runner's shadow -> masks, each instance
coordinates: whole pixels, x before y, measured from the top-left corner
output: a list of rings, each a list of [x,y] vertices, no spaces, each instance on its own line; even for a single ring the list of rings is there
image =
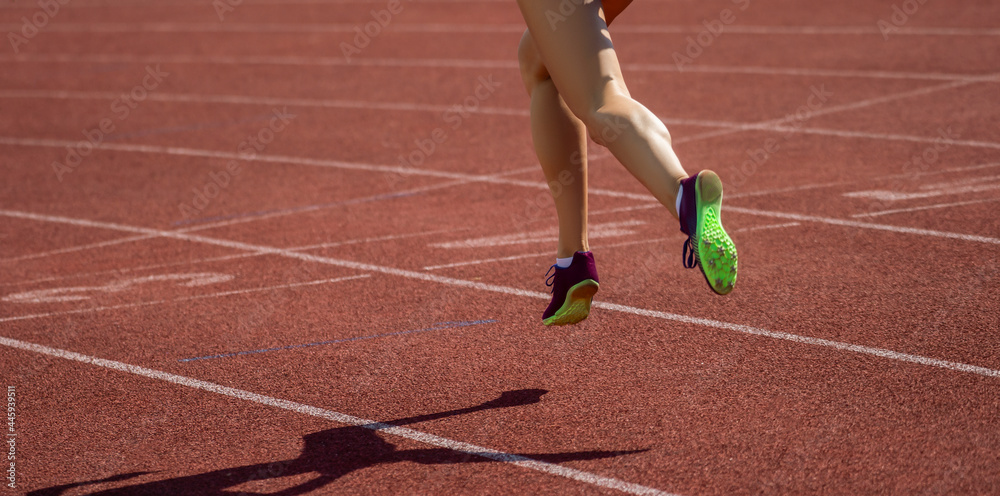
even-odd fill
[[[227,490],[251,481],[274,479],[312,473],[312,478],[293,487],[271,494],[290,495],[304,494],[323,487],[356,470],[381,465],[407,461],[430,465],[487,462],[497,461],[497,455],[488,453],[479,454],[444,448],[398,450],[396,446],[385,441],[377,432],[384,429],[492,409],[520,406],[538,403],[545,390],[528,389],[503,392],[499,398],[471,407],[395,420],[389,422],[335,428],[305,435],[303,452],[295,459],[230,468],[194,475],[134,485],[91,493],[104,496],[145,495],[186,495],[191,494],[216,496],[252,493]],[[644,451],[589,451],[562,453],[516,454],[512,456],[553,463],[577,460],[589,460],[607,458]],[[53,487],[29,492],[28,496],[56,496],[71,488],[132,477],[137,474],[126,474],[112,478]],[[511,455],[499,455],[504,460],[511,459]]]

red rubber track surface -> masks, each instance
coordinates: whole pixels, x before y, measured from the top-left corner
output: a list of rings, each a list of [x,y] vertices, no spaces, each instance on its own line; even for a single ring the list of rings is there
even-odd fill
[[[604,149],[591,146],[591,242],[602,280],[590,318],[575,327],[547,328],[539,320],[547,300],[542,278],[555,250],[555,212],[531,147],[527,103],[517,70],[515,49],[524,25],[513,1],[404,0],[384,28],[348,60],[343,51],[387,2],[246,0],[220,17],[211,3],[190,1],[74,0],[50,15],[33,2],[18,0],[0,5],[2,32],[19,34],[25,18],[48,19],[36,34],[0,53],[0,367],[14,421],[3,433],[15,483],[0,494],[888,494],[989,494],[1000,488],[1000,339],[1000,215],[999,6],[994,2],[846,2],[642,0],[634,3],[611,28],[632,94],[667,122],[687,170],[714,169],[725,181],[725,225],[740,249],[740,279],[733,294],[720,298],[680,262],[682,239],[674,221]],[[81,141],[105,120],[114,126],[95,148]],[[721,18],[726,8],[736,19],[711,37],[702,23]],[[252,156],[244,153],[251,135],[265,142]],[[73,150],[84,157],[57,174]]]

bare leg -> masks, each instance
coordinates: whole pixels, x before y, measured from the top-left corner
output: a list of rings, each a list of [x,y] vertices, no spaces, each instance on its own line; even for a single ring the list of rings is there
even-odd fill
[[[607,26],[602,0],[580,0],[581,4],[569,2],[574,8],[568,15],[561,15],[560,6],[565,0],[517,0],[534,45],[559,96],[575,117],[585,125],[591,137],[598,143],[607,147],[622,164],[676,217],[675,201],[680,181],[688,176],[672,148],[670,136],[664,124],[651,112],[631,97],[625,84]],[[629,0],[605,0],[610,15],[617,14],[628,4]],[[532,119],[534,125],[535,99],[532,93]],[[564,221],[556,199],[561,227]],[[534,133],[537,150],[539,136]],[[551,139],[554,133],[544,135]]]
[[[534,146],[555,203],[559,222],[559,242],[556,256],[560,258],[571,257],[577,251],[589,251],[587,236],[587,174],[586,129],[582,121],[573,115],[560,96],[541,61],[530,34],[526,32],[519,48],[519,57],[524,84],[531,98],[531,127]]]

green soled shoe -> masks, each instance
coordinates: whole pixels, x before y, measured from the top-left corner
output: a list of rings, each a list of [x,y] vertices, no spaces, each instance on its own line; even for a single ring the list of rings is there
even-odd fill
[[[738,256],[735,245],[721,224],[721,207],[723,188],[721,180],[717,174],[707,169],[681,182],[683,188],[679,211],[680,225],[682,231],[689,236],[683,248],[683,261],[686,268],[700,267],[705,278],[712,290],[723,295],[730,293],[734,288],[737,277]]]

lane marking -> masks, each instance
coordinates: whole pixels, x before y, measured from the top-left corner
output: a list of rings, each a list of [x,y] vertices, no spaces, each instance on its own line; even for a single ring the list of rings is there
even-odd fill
[[[653,488],[518,455],[512,454],[411,429],[360,418],[326,409],[255,393],[210,382],[153,369],[4,337],[0,337],[0,344],[8,347],[83,363],[204,391],[328,420],[342,424],[361,427],[426,444],[517,466],[631,494],[644,495],[671,496],[670,494]]]
[[[1000,189],[1000,184],[986,184],[982,185],[972,185],[960,187],[943,187],[934,190],[918,192],[904,192],[884,190],[876,190],[860,191],[844,193],[843,196],[851,198],[860,198],[888,202],[903,201],[907,200],[931,198],[935,197],[989,191]]]
[[[314,23],[295,24],[285,23],[271,23],[163,22],[148,22],[120,23],[105,22],[101,23],[59,23],[46,28],[48,32],[77,33],[278,33],[282,34],[355,33],[356,24]],[[767,25],[733,25],[725,27],[725,32],[750,36],[781,36],[882,35],[878,26],[789,26]],[[418,33],[521,34],[527,29],[521,24],[419,23],[394,23],[385,30],[391,33]],[[1000,29],[989,28],[921,27],[901,27],[893,29],[893,35],[948,37],[987,37],[1000,36]],[[698,34],[706,29],[701,25],[615,25],[612,31],[616,34]],[[3,22],[0,27],[4,31],[18,31],[23,25]]]
[[[91,299],[87,293],[114,293],[126,291],[137,284],[165,281],[179,281],[178,286],[197,287],[231,281],[235,277],[229,274],[213,273],[178,273],[176,274],[162,274],[112,280],[101,286],[60,287],[27,291],[8,295],[0,299],[0,301],[15,303],[45,303],[79,301]]]
[[[745,122],[659,117],[665,124],[673,126],[696,126],[721,128],[714,131],[679,137],[673,141],[680,144],[708,139],[743,131],[754,131],[779,132],[785,134],[805,134],[926,143],[940,143],[958,146],[1000,149],[1000,143],[976,140],[957,140],[917,136],[783,125],[799,119],[796,115],[756,122]],[[256,97],[232,95],[159,94],[152,94],[149,99],[167,102],[236,104],[241,105],[281,105],[310,108],[341,108],[371,110],[447,112],[454,105],[418,104],[403,102],[376,102],[291,98]],[[864,108],[900,99],[926,95],[975,83],[1000,81],[997,75],[983,77],[968,78],[961,81],[935,86],[823,108],[810,112],[808,119],[825,115]],[[114,93],[100,92],[48,91],[30,90],[0,90],[0,98],[106,99],[116,98]],[[477,114],[527,117],[530,113],[525,109],[490,107],[481,107],[468,112]],[[597,160],[604,157],[593,157]]]
[[[311,262],[342,267],[365,272],[379,273],[475,290],[547,300],[551,297],[545,293],[442,276],[409,270],[295,252],[285,249],[190,234],[159,230],[113,223],[6,210],[0,210],[0,215],[56,223],[148,234],[159,233],[163,236],[187,241],[279,256]],[[599,307],[619,312],[668,320],[810,344],[902,361],[981,375],[989,377],[1000,377],[1000,370],[903,353],[885,349],[802,336],[709,319],[694,317],[603,302],[593,302]],[[833,219],[828,219],[851,226],[862,225],[881,227],[896,227]],[[800,220],[812,220],[813,217],[770,212],[779,216],[793,216]],[[1000,239],[985,238],[996,244],[1000,244]]]
[[[878,216],[917,211],[944,208],[976,204],[983,203],[1000,201],[1000,198],[987,198],[985,199],[937,204],[906,208],[886,210],[865,213],[855,214],[851,216],[855,218],[868,217],[874,217]]]
[[[325,204],[274,210],[270,211],[235,215],[231,219],[180,229],[177,232],[191,232],[229,226],[237,224],[266,219],[342,206],[381,200],[399,198],[470,183],[477,181],[470,179],[457,180],[419,187],[388,194],[381,194],[368,197],[358,198]],[[0,263],[14,262],[88,250],[155,238],[159,236],[145,235],[126,237],[95,243],[81,245],[4,259],[0,259]],[[535,166],[529,168],[517,169],[496,174],[492,177],[500,177],[519,174],[528,170],[537,170]],[[0,143],[4,138],[0,137]]]
[[[422,270],[430,271],[435,270],[473,265],[477,265],[496,262],[517,260],[529,258],[535,258],[545,256],[553,256],[553,251],[547,251],[545,252],[516,255],[493,258],[451,263],[440,265],[425,266]]]
[[[275,351],[280,351],[335,344],[364,340],[426,332],[438,330],[465,327],[498,322],[496,320],[479,320],[475,321],[443,322],[434,324],[434,326],[420,329],[415,329],[374,335],[346,338],[301,344],[221,354],[189,358],[179,359],[178,362],[187,362],[264,353]]]
[[[126,268],[120,268],[91,272],[23,281],[5,282],[0,282],[0,286],[25,285],[49,282],[107,274],[120,274],[178,266],[182,265],[187,266],[196,264],[256,257],[262,254],[241,252],[236,254],[166,263]],[[304,251],[342,246],[408,238],[464,231],[471,229],[470,227],[462,227],[462,228],[446,229],[400,234],[315,244],[288,248],[292,251]],[[153,238],[158,236],[143,235],[143,239]]]
[[[427,245],[434,248],[455,249],[482,248],[500,246],[558,241],[558,228],[548,228],[542,230],[484,237],[463,240],[433,243]],[[588,225],[588,238],[596,238],[615,237],[638,234],[637,232],[629,228],[647,224],[645,221],[633,220],[592,224]]]
[[[904,227],[892,225],[872,223],[825,217],[754,209],[740,207],[726,206],[725,211],[762,216],[766,216],[804,222],[814,222],[849,227],[884,231],[905,234],[910,234],[990,244],[1000,244],[1000,238],[996,238],[926,229]]]
[[[432,270],[490,263],[502,261],[507,261],[546,256],[555,256],[551,250],[546,252],[516,255],[495,258],[452,263],[442,265],[426,266],[422,270]],[[605,249],[642,244],[664,242],[673,238],[659,238],[655,239],[626,242],[603,245],[595,245],[590,248],[593,250]]]
[[[157,305],[167,303],[176,303],[227,296],[238,295],[307,286],[333,283],[371,277],[369,273],[359,275],[327,279],[285,284],[272,286],[227,291],[223,292],[170,299],[166,299],[96,307],[85,308],[36,314],[22,315],[0,318],[0,323],[30,320],[68,315],[83,314],[104,311],[134,308]]]
[[[1000,149],[1000,142],[976,140],[964,140],[944,139],[940,137],[930,137],[895,134],[842,130],[825,128],[789,127],[778,126],[770,130],[781,132],[785,132],[801,134],[808,134],[849,138],[858,138],[888,141],[902,141],[926,144],[945,144],[953,146],[976,148]]]
[[[916,171],[882,176],[875,178],[876,180],[895,179],[903,178],[904,179],[912,179],[925,176],[945,174],[953,172],[963,172],[986,169],[991,169],[1000,167],[1000,162],[994,162],[992,163],[978,164],[970,166],[964,166],[947,168],[930,171]]]
[[[908,91],[875,97],[844,104],[825,106],[816,110],[811,110],[807,120],[811,120],[817,117],[865,108],[898,100],[920,96],[924,96],[939,92],[971,85],[978,82],[996,82],[1000,76],[1000,72],[967,80],[949,82]],[[744,125],[740,128],[736,128],[712,131],[679,138],[674,140],[675,144],[695,141],[724,136],[745,130],[761,129],[766,130],[778,130],[786,132],[797,129],[802,129],[798,126],[782,127],[782,125],[797,122],[804,122],[794,113],[783,117]],[[871,133],[859,133],[866,136]],[[837,130],[829,130],[833,133]]]
[[[787,223],[764,225],[743,228],[732,231],[732,233],[750,232],[754,231],[763,230],[777,229],[791,227],[795,227],[801,225],[799,222],[790,222],[792,223]]]
[[[348,62],[341,57],[246,56],[201,55],[189,54],[118,54],[112,53],[90,54],[0,54],[0,61],[7,62],[54,63],[142,63],[232,65],[280,65],[325,67],[334,66],[356,66],[407,68],[412,67],[468,69],[518,69],[517,62],[508,60],[368,58]],[[793,67],[727,66],[691,65],[679,72],[675,64],[625,63],[621,65],[625,72],[649,72],[711,74],[728,74],[805,77],[890,79],[940,81],[980,81],[986,75],[976,74],[840,69],[803,68]]]
[[[842,182],[837,182],[810,184],[789,187],[760,190],[730,194],[726,193],[724,197],[730,199],[762,196],[793,192],[805,191],[815,189],[820,189],[852,184],[852,182]]]
[[[6,263],[17,262],[63,254],[86,250],[112,246],[125,243],[153,238],[155,236],[143,235],[138,236],[130,236],[99,242],[91,243],[70,247],[57,249],[36,253],[1,259],[0,263]]]
[[[942,360],[880,348],[853,344],[768,330],[750,326],[728,323],[715,320],[693,317],[658,311],[648,310],[605,302],[595,301],[592,305],[601,308],[650,317],[730,330],[746,334],[766,337],[800,343],[831,348],[906,362],[964,372],[995,378],[1000,378],[1000,370],[996,370],[967,364]]]
[[[317,108],[426,112],[442,113],[454,109],[454,105],[399,102],[385,102],[354,100],[314,99],[306,98],[203,94],[152,93],[146,97],[151,101],[178,103],[201,103],[239,105],[274,105]],[[0,98],[19,99],[94,100],[112,100],[121,96],[117,93],[97,91],[43,90],[0,90]],[[464,113],[475,114],[525,116],[530,116],[529,110],[522,108],[507,108],[480,106],[474,109],[463,109]]]
[[[81,1],[68,2],[61,7],[73,9],[121,7],[144,7],[154,4],[158,6],[176,6],[180,7],[205,6],[204,0],[175,0],[168,2],[162,2],[127,0],[100,0],[100,2],[88,3]],[[241,0],[240,4],[267,5],[337,5],[354,4],[365,5],[376,4],[376,0]],[[425,4],[443,3],[447,4],[456,3],[464,4],[485,3],[503,3],[508,0],[407,0],[408,3]],[[16,0],[6,3],[0,3],[0,9],[23,9],[37,10],[36,3],[27,3],[23,5],[19,5]]]
[[[495,176],[479,175],[415,168],[409,168],[296,157],[255,155],[250,162],[289,164],[336,168],[393,174],[412,175],[423,175],[453,179],[467,179],[473,182],[513,185],[549,191],[548,185],[541,182],[501,178]],[[727,206],[725,210],[753,215],[786,218],[793,220],[823,223],[851,227],[980,242],[995,243],[995,238],[879,224],[875,224],[823,217],[803,215]],[[146,145],[102,144],[94,148],[118,151],[215,158],[240,158],[236,153],[217,151]],[[0,144],[21,146],[62,147],[75,144],[70,141],[4,137],[0,136]],[[609,190],[598,188],[588,188],[588,194],[625,198],[646,202],[652,200],[650,195]],[[146,230],[139,234],[149,234]]]

